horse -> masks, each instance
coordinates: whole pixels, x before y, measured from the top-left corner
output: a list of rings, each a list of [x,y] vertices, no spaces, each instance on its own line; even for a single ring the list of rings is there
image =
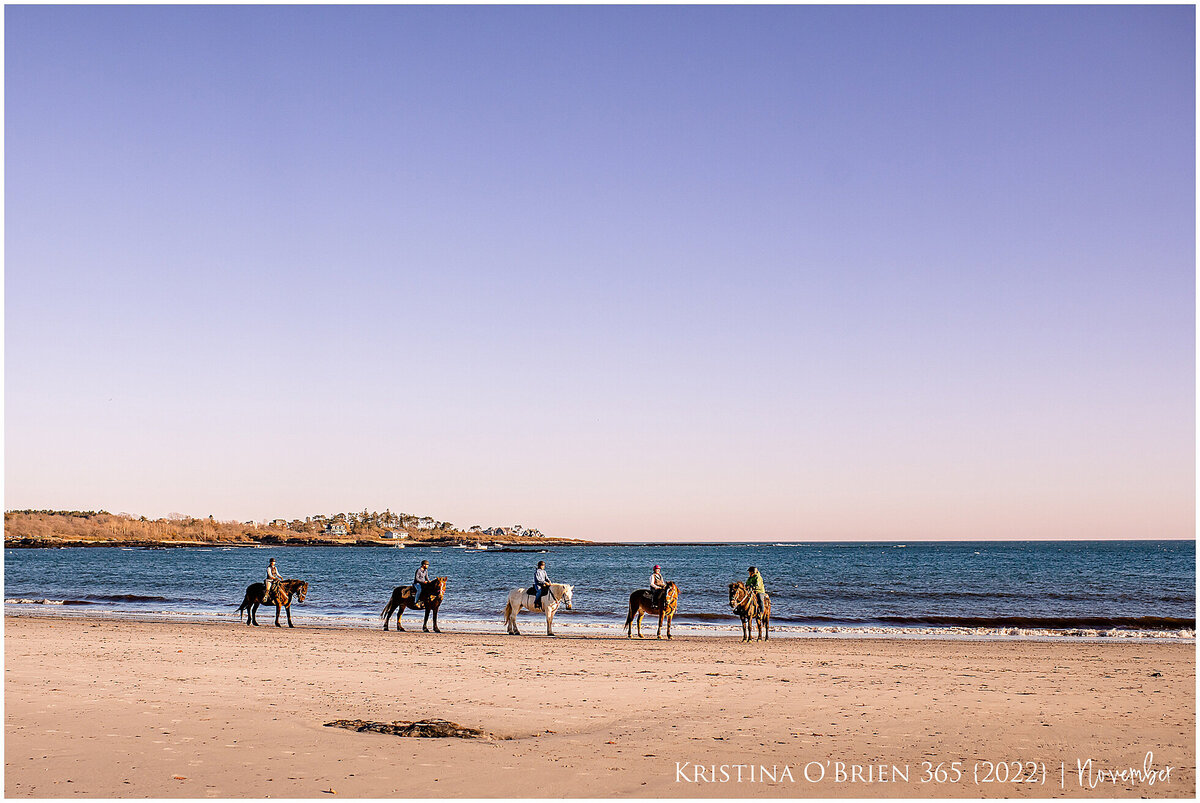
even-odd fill
[[[504,618],[508,634],[520,635],[517,625],[517,615],[521,610],[538,611],[534,606],[535,594],[533,589],[517,588],[509,593],[504,612]],[[550,583],[548,592],[543,595],[541,609],[545,612],[547,636],[553,636],[552,626],[555,613],[560,604],[565,603],[567,609],[572,610],[573,585]]]
[[[628,616],[624,628],[628,638],[632,637],[633,622],[636,615],[638,637],[643,638],[640,627],[644,613],[657,614],[659,618],[658,631],[655,638],[661,638],[664,618],[666,622],[667,638],[671,639],[671,623],[677,609],[678,597],[678,588],[674,582],[668,582],[663,595],[663,603],[660,608],[656,603],[657,595],[654,591],[646,589],[638,589],[630,595]]]
[[[448,577],[438,577],[423,585],[421,600],[424,604],[425,615],[423,625],[423,632],[430,632],[428,627],[431,611],[433,616],[433,632],[441,633],[438,624],[438,610],[443,600]],[[389,630],[389,620],[392,613],[396,613],[398,631],[405,631],[400,621],[405,608],[419,609],[414,603],[413,595],[414,587],[409,585],[396,587],[381,614],[384,631]]]
[[[290,617],[290,607],[293,595],[297,595],[297,601],[303,604],[308,588],[308,582],[296,579],[286,579],[278,582],[273,590],[271,599],[267,600],[265,595],[266,587],[264,582],[252,583],[246,590],[245,598],[237,610],[241,622],[241,612],[246,611],[246,624],[258,626],[256,615],[259,605],[274,603],[276,607],[275,626],[281,627],[279,620],[281,608],[286,608],[288,627],[294,627]]]
[[[770,599],[768,595],[760,612],[757,595],[748,588],[741,582],[736,581],[729,584],[729,605],[740,617],[743,630],[743,642],[751,641],[752,621],[757,624],[758,640],[769,639]]]

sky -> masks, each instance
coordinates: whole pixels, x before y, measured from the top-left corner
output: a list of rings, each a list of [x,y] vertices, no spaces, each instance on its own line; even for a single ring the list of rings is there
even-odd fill
[[[5,7],[5,509],[74,509],[256,520],[368,509],[427,515],[462,526],[533,526],[552,536],[618,541],[1194,538],[1195,528],[1195,17],[1193,7],[563,7],[11,6]]]

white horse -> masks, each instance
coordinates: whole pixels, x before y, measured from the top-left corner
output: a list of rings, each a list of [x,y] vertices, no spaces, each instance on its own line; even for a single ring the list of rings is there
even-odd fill
[[[546,619],[547,635],[553,636],[552,626],[555,613],[560,604],[564,604],[568,610],[572,609],[572,600],[573,586],[559,583],[551,583],[547,592],[543,595],[541,608],[544,612]],[[522,587],[510,591],[504,612],[504,619],[509,634],[520,634],[517,625],[517,614],[523,610],[535,611],[534,604],[535,596]]]

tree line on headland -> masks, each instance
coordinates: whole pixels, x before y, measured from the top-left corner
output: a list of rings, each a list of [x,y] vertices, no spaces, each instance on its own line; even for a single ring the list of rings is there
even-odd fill
[[[128,545],[184,545],[219,543],[233,545],[337,545],[444,544],[468,543],[516,545],[586,543],[573,539],[547,538],[537,531],[520,527],[483,527],[476,525],[464,530],[448,522],[407,514],[364,510],[357,513],[318,514],[299,519],[258,522],[225,521],[174,514],[158,519],[104,511],[11,510],[4,513],[6,547]]]

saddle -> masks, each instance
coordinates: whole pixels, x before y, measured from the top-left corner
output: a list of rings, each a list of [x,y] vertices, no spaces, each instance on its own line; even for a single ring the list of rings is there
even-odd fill
[[[535,601],[535,605],[530,610],[543,610],[543,605],[537,599],[537,586],[531,586],[526,591],[526,593],[534,597]],[[551,591],[548,589],[543,595],[543,599],[551,595]]]

